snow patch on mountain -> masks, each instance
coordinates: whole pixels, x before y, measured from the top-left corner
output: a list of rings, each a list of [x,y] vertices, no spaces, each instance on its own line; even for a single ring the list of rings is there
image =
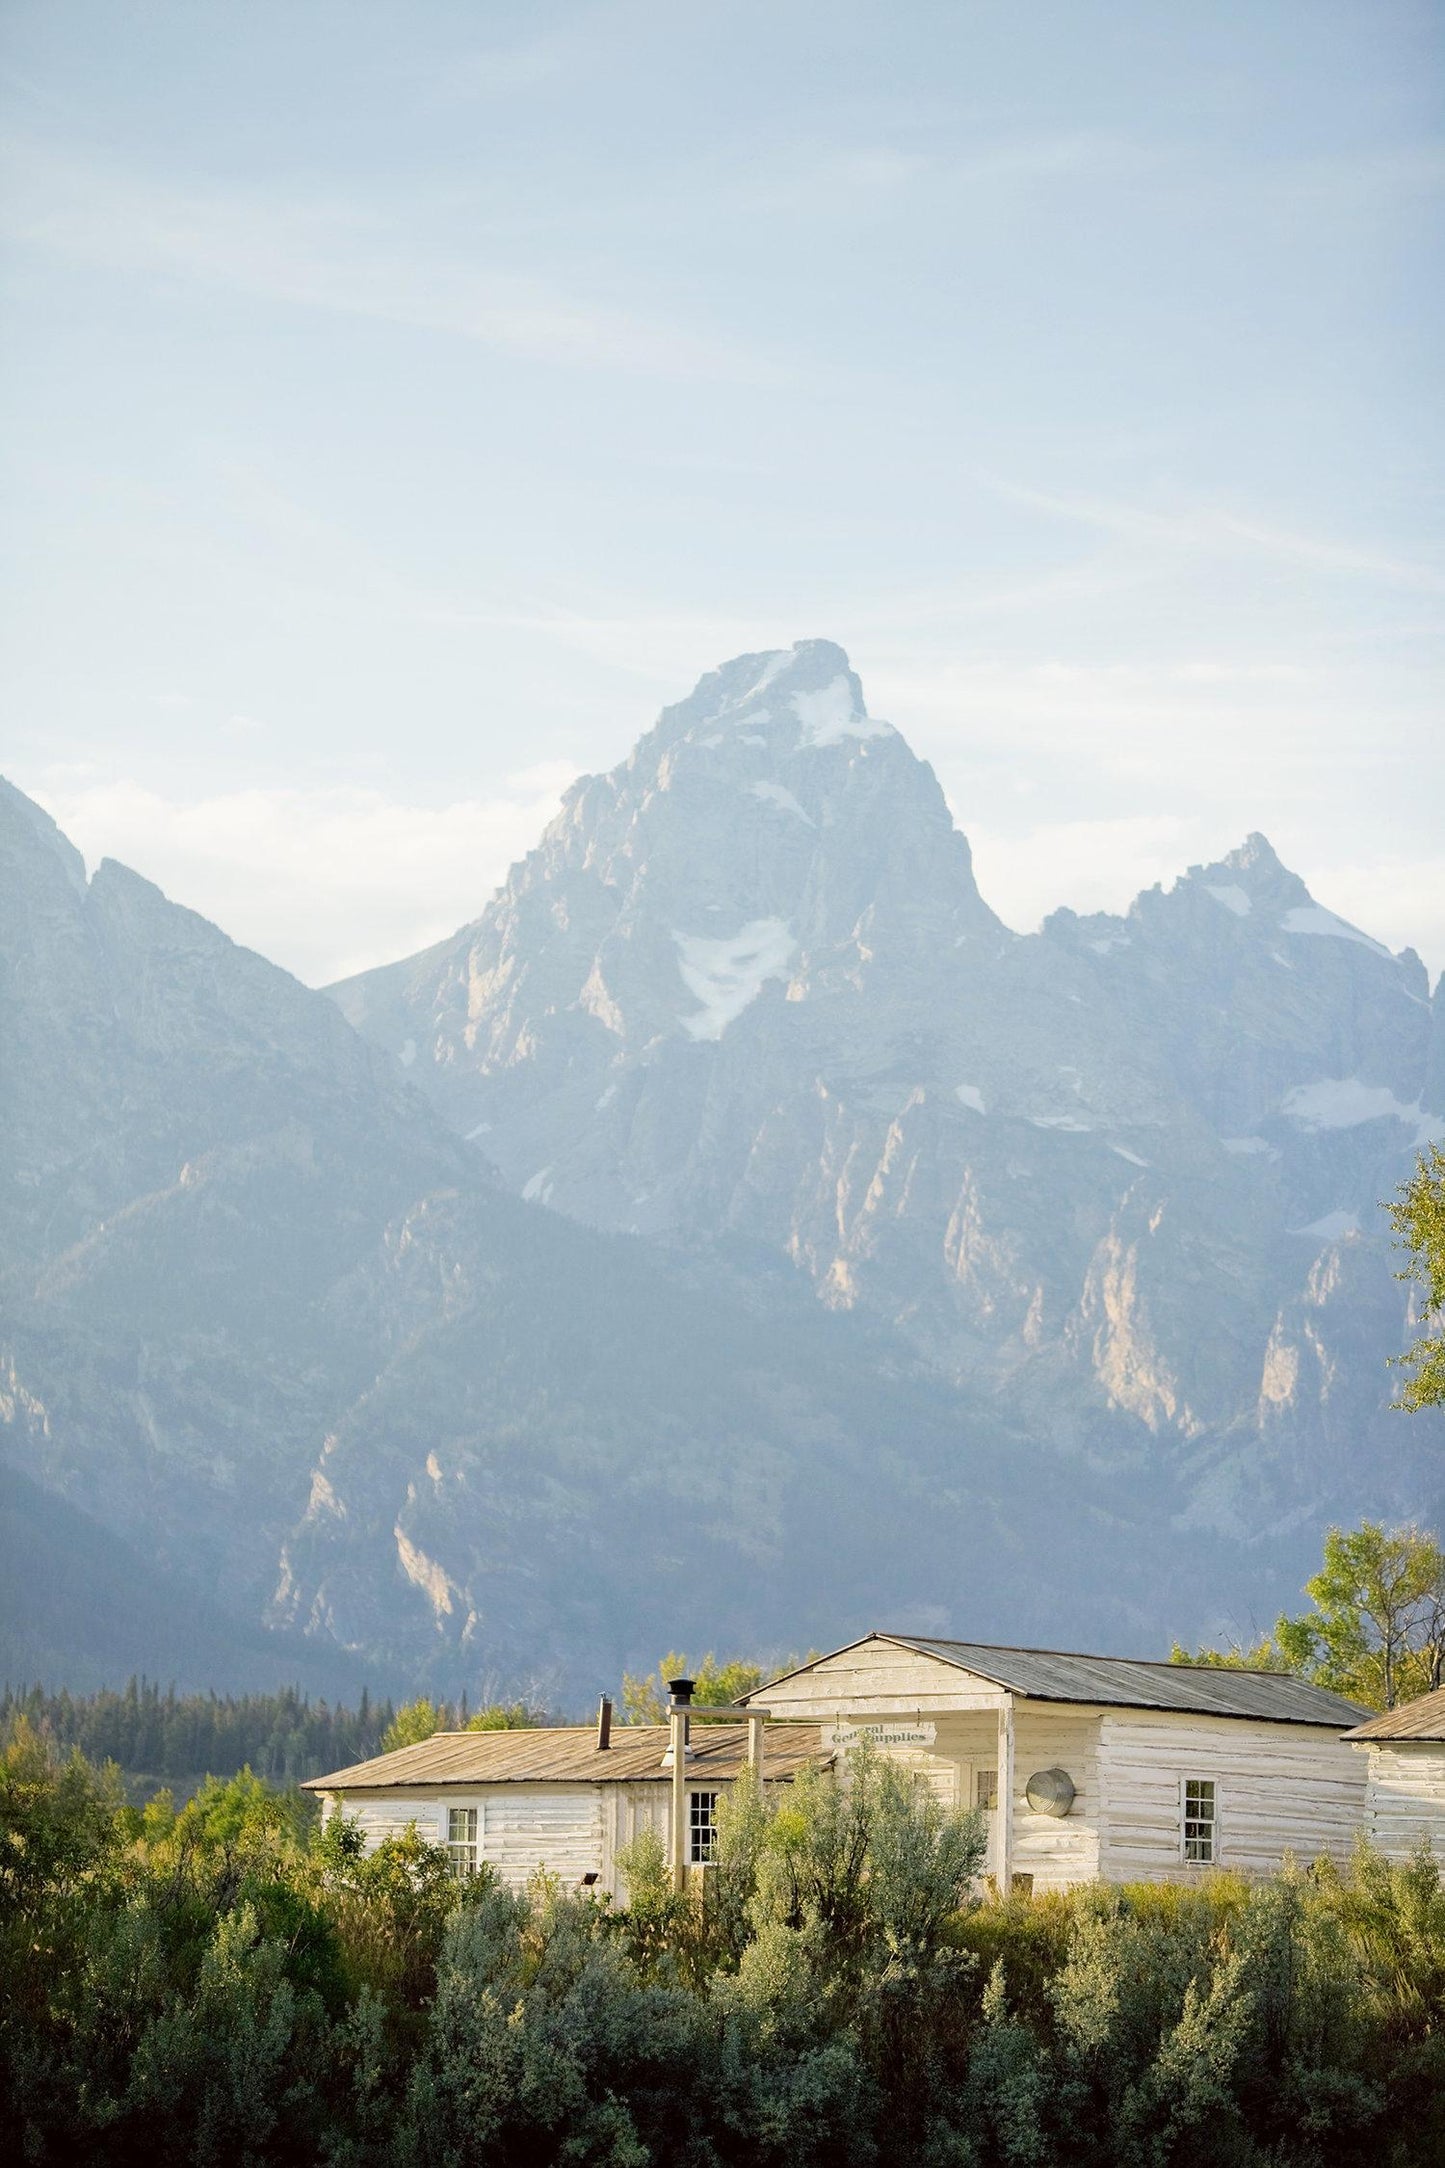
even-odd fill
[[[748,786],[749,793],[754,797],[793,815],[810,827],[816,825],[791,791],[781,784],[771,781],[757,781]]]
[[[986,1107],[979,1087],[971,1084],[959,1084],[955,1089],[955,1096],[963,1105],[979,1115],[986,1115]]]
[[[794,659],[795,650],[784,649],[772,652],[766,659],[759,675],[750,688],[745,698],[750,701],[760,696]]]
[[[1281,922],[1283,930],[1292,934],[1342,939],[1364,946],[1380,956],[1393,960],[1389,949],[1322,906],[1312,903],[1293,907],[1286,911]]]
[[[1325,1214],[1307,1225],[1289,1231],[1332,1241],[1359,1232],[1358,1216],[1353,1212],[1341,1208]]]
[[[680,1020],[693,1040],[719,1040],[730,1024],[754,1001],[766,982],[785,976],[798,945],[787,922],[777,918],[752,920],[732,936],[719,938],[672,933],[679,951],[679,971],[685,985],[702,1006],[695,1015]]]
[[[1368,1084],[1358,1078],[1325,1078],[1295,1088],[1281,1101],[1280,1112],[1298,1127],[1312,1133],[1352,1128],[1371,1121],[1391,1119],[1413,1128],[1417,1145],[1445,1132],[1445,1118],[1426,1111],[1420,1101],[1404,1103],[1386,1086]]]
[[[1236,916],[1244,917],[1250,914],[1252,907],[1251,899],[1245,890],[1237,884],[1218,885],[1205,884],[1207,893]]]
[[[891,735],[891,725],[871,719],[856,708],[850,679],[844,674],[839,674],[827,686],[815,691],[799,692],[792,694],[792,706],[801,726],[801,743],[815,749],[837,744],[849,737],[865,739]]]

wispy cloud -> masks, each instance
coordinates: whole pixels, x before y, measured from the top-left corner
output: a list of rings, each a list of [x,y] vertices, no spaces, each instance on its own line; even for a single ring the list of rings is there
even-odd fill
[[[238,939],[315,985],[425,947],[476,915],[513,862],[531,848],[575,771],[566,763],[550,763],[509,776],[493,795],[433,807],[399,802],[373,790],[251,788],[181,801],[128,780],[66,775],[15,780],[44,805],[93,866],[104,856],[121,860]]]
[[[157,186],[129,173],[74,159],[36,142],[15,141],[0,168],[0,228],[11,244],[111,271],[216,286],[277,304],[413,327],[463,338],[525,359],[657,376],[778,386],[790,375],[780,362],[724,338],[588,296],[578,296],[504,266],[446,257],[401,221],[339,200],[285,200],[274,195]]]
[[[1157,547],[1214,556],[1262,555],[1310,568],[1363,577],[1399,587],[1432,593],[1445,593],[1445,568],[1334,538],[1303,534],[1216,506],[1194,506],[1163,512],[1086,494],[1055,493],[981,475],[979,483],[1003,499],[1071,523]]]
[[[902,127],[895,135],[840,139],[836,128],[827,135],[790,137],[740,165],[730,152],[720,150],[693,183],[686,214],[695,217],[700,199],[723,211],[845,220],[861,208],[896,205],[916,209],[917,197],[965,216],[972,207],[993,217],[1012,201],[1031,202],[1041,191],[1139,174],[1159,164],[1165,155],[1123,135],[1101,130],[1026,131],[958,148],[956,122],[943,142]],[[860,116],[860,126],[876,126]]]

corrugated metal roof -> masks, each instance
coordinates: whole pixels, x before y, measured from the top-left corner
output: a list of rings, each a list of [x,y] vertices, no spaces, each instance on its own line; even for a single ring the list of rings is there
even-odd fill
[[[1291,1675],[1196,1666],[874,1632],[849,1648],[877,1640],[912,1649],[973,1673],[1017,1695],[1033,1699],[1322,1725],[1342,1729],[1355,1723],[1363,1712],[1344,1698]],[[756,1698],[765,1699],[769,1686],[759,1687]]]
[[[1394,1739],[1432,1741],[1445,1741],[1445,1687],[1419,1697],[1397,1708],[1380,1713],[1352,1730],[1347,1736],[1361,1741]]]
[[[608,1750],[597,1750],[595,1725],[522,1730],[441,1732],[427,1740],[308,1781],[304,1788],[322,1791],[404,1789],[430,1785],[527,1782],[604,1783],[668,1780],[672,1771],[662,1766],[670,1735],[668,1726],[616,1726]],[[696,1723],[692,1728],[689,1777],[735,1778],[746,1761],[746,1723]],[[764,1777],[790,1779],[805,1762],[826,1759],[816,1723],[780,1722],[764,1727]]]

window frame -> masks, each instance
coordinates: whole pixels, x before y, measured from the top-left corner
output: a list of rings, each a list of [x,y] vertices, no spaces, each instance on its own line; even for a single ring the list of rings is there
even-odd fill
[[[972,1810],[990,1813],[996,1812],[998,1805],[998,1768],[992,1765],[974,1764],[972,1770]],[[991,1796],[986,1798],[981,1795],[987,1787],[991,1790]]]
[[[1218,1778],[1213,1776],[1183,1774],[1180,1779],[1180,1860],[1188,1867],[1214,1867],[1220,1862],[1220,1803]],[[1195,1811],[1191,1813],[1190,1787],[1208,1791],[1208,1814],[1198,1811],[1206,1802],[1196,1798]],[[1207,1840],[1208,1852],[1190,1851],[1191,1844],[1197,1845]]]
[[[464,1880],[475,1874],[481,1858],[482,1840],[482,1814],[480,1806],[475,1804],[459,1806],[449,1804],[444,1810],[444,1844],[447,1854],[449,1874],[455,1879]],[[466,1817],[466,1834],[459,1837],[453,1832],[457,1817]]]
[[[692,1866],[706,1866],[714,1864],[716,1858],[717,1810],[722,1795],[720,1788],[690,1789],[687,1794],[687,1863]],[[705,1818],[698,1812],[703,1802],[707,1802]]]

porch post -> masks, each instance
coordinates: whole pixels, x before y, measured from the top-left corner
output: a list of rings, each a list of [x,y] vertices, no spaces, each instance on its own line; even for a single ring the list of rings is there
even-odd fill
[[[1013,1834],[1012,1825],[1014,1774],[1014,1708],[1012,1695],[1006,1695],[998,1713],[997,1784],[994,1870],[997,1893],[1002,1900],[1011,1894],[1013,1867]]]
[[[674,1700],[669,1710],[670,1748],[672,1758],[671,1809],[671,1857],[673,1890],[680,1895],[686,1887],[686,1840],[687,1836],[686,1769],[687,1716],[685,1707]]]

